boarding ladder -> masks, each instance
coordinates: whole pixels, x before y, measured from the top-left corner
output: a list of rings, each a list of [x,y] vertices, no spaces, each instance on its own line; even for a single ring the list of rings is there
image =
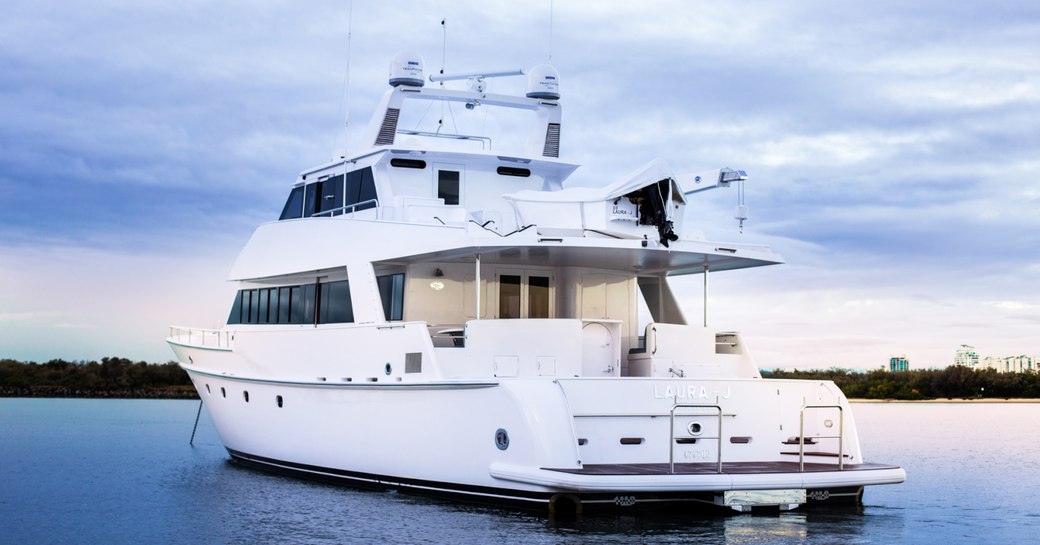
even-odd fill
[[[844,431],[844,411],[842,406],[838,405],[807,405],[802,407],[800,414],[799,443],[799,471],[804,473],[805,441],[805,415],[808,410],[838,409],[839,418],[838,435],[822,436],[816,436],[816,438],[823,439],[838,439],[838,469],[843,471],[844,461],[843,441]]]

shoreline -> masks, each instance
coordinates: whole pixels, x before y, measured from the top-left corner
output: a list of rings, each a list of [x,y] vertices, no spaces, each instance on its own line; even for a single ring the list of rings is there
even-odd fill
[[[56,388],[0,388],[0,398],[72,398],[97,399],[200,399],[197,393],[191,386],[183,389],[136,389],[114,390],[91,390]]]
[[[0,388],[0,398],[68,398],[103,399],[200,399],[196,391],[190,387],[183,389],[158,389],[92,390],[40,388]],[[945,399],[941,398],[912,400],[855,398],[848,398],[849,403],[860,404],[880,404],[891,403],[895,404],[932,403],[957,404],[1019,404],[1040,403],[1040,398],[1017,398]]]
[[[962,404],[986,404],[1009,403],[1040,403],[1040,398],[992,398],[970,399],[945,399],[941,398],[917,400],[883,399],[853,398],[848,398],[849,403],[941,403]]]

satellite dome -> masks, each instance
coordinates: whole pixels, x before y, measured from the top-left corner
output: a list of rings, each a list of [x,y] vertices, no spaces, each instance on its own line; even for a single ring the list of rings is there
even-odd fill
[[[560,99],[559,86],[559,75],[555,68],[547,64],[541,64],[530,69],[528,73],[528,89],[526,96],[530,98],[556,100]]]
[[[423,61],[422,56],[417,53],[409,51],[402,51],[397,54],[390,63],[389,72],[389,84],[394,87],[404,85],[421,87],[424,85],[423,66]]]

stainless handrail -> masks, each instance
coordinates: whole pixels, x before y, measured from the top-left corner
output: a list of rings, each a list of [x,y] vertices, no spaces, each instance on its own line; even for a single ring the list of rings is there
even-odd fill
[[[440,138],[460,140],[476,140],[481,142],[482,150],[485,149],[484,144],[488,144],[486,149],[492,149],[492,142],[490,137],[475,135],[469,135],[450,133],[443,133],[403,129],[398,129],[395,133],[401,134],[436,138]]]
[[[312,214],[311,217],[322,217],[327,215],[332,218],[334,212],[341,211],[345,214],[353,214],[357,212],[356,208],[362,205],[371,203],[377,205],[378,205],[378,199],[370,199],[368,200],[327,210]],[[378,213],[378,206],[374,206],[371,208],[376,208]],[[350,208],[350,212],[346,211]]]
[[[722,438],[723,414],[721,406],[708,404],[674,404],[670,413],[669,464],[669,474],[674,474],[674,451],[676,439],[674,429],[675,414],[677,409],[681,408],[704,409],[714,409],[719,414],[715,415],[705,414],[683,415],[686,416],[715,416],[718,420],[718,432],[716,437],[706,437],[698,436],[697,439],[717,439],[717,473],[722,474]]]
[[[843,470],[844,454],[843,447],[844,425],[844,408],[840,405],[807,405],[802,407],[800,414],[799,445],[799,471],[804,473],[804,447],[805,443],[804,426],[805,412],[809,409],[837,409],[839,413],[839,432],[837,436],[816,436],[816,438],[823,439],[838,439],[838,466],[839,470]]]
[[[191,346],[232,350],[234,339],[234,331],[216,329],[194,328],[178,326],[169,326],[169,338],[175,342]]]

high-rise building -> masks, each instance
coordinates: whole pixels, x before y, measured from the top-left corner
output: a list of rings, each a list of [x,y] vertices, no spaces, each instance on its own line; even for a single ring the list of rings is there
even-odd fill
[[[904,355],[897,356],[892,356],[889,361],[889,371],[894,372],[901,372],[909,370],[909,365],[908,358]]]
[[[955,356],[954,365],[966,366],[973,368],[979,368],[979,356],[974,347],[969,345],[963,344],[957,350]]]

